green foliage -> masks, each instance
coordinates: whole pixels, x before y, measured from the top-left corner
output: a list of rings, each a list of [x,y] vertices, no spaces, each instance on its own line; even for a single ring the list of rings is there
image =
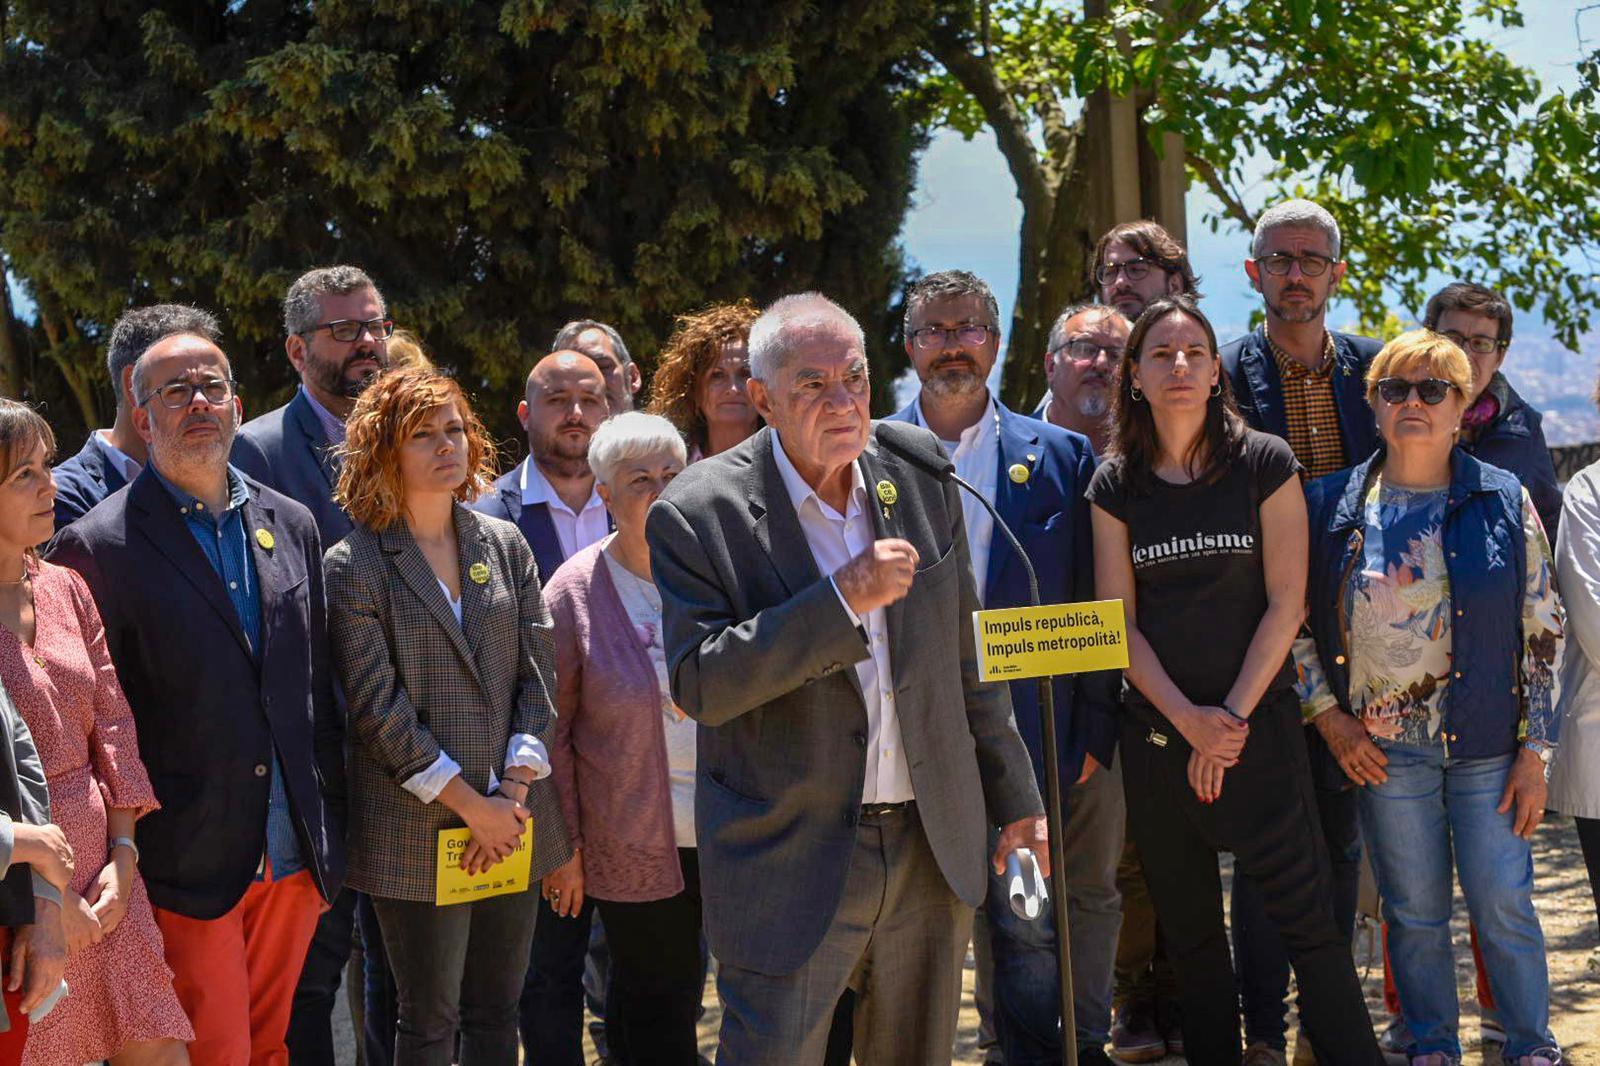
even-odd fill
[[[479,393],[486,415],[507,435],[521,376],[563,321],[583,315],[615,322],[646,366],[677,314],[715,300],[821,287],[861,316],[870,334],[881,334],[902,273],[895,240],[911,189],[919,134],[903,96],[913,76],[919,3],[843,0],[822,11],[802,0],[749,5],[732,0],[322,0],[136,4],[26,0],[5,6],[0,99],[0,249],[41,313],[33,344],[98,392],[98,417],[111,406],[98,362],[106,329],[126,306],[177,298],[220,310],[250,411],[280,403],[294,383],[282,350],[278,301],[290,281],[310,265],[356,261],[381,282],[394,314]]]
[[[1218,196],[1226,222],[1244,227],[1269,203],[1298,191],[1326,203],[1344,228],[1356,306],[1375,329],[1395,291],[1406,307],[1421,308],[1429,274],[1471,277],[1500,287],[1524,310],[1538,305],[1563,342],[1573,347],[1600,305],[1600,289],[1587,277],[1600,247],[1600,58],[1588,59],[1586,88],[1569,96],[1543,93],[1535,77],[1489,43],[1495,29],[1523,24],[1516,0],[1108,0],[1100,17],[1085,17],[1073,6],[1034,0],[948,1],[940,7],[940,22],[965,37],[968,52],[985,55],[1016,106],[1036,123],[1031,133],[1043,166],[1059,160],[1061,151],[1047,142],[1051,108],[1067,109],[1097,90],[1134,94],[1153,144],[1165,130],[1182,134],[1193,176]],[[932,76],[926,89],[935,123],[969,134],[994,115],[974,112],[972,86],[947,70]],[[1092,157],[1105,146],[1083,141],[1075,149]]]

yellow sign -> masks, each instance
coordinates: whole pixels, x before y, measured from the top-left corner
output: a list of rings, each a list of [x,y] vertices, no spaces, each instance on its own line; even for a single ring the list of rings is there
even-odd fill
[[[264,528],[258,528],[255,532],[256,539],[261,548],[270,552],[274,547],[275,543],[275,539],[272,533],[268,530]]]
[[[1033,677],[1126,668],[1130,660],[1122,600],[1109,600],[974,612],[973,622],[982,681],[1008,681]]]
[[[531,819],[525,823],[522,838],[511,855],[476,875],[469,874],[459,865],[471,835],[470,829],[463,827],[441,830],[438,839],[436,874],[436,905],[445,906],[524,891],[529,888],[533,846],[533,828]]]
[[[469,578],[475,583],[482,585],[488,582],[490,575],[489,567],[485,563],[479,562],[471,565],[469,569]]]

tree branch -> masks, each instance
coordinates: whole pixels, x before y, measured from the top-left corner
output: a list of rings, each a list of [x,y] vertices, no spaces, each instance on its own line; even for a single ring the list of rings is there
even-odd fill
[[[1052,187],[1057,187],[1069,172],[1078,145],[1079,131],[1067,118],[1053,85],[1042,83],[1032,86],[1035,101],[1034,110],[1043,128],[1049,179]]]
[[[1025,209],[1044,211],[1047,217],[1051,204],[1052,183],[1029,134],[1027,117],[1017,106],[1008,89],[1001,81],[991,61],[972,53],[960,35],[948,27],[936,27],[928,36],[928,50],[931,56],[943,65],[972,96],[979,105],[1014,178]]]
[[[1190,154],[1187,159],[1187,163],[1201,178],[1207,187],[1223,205],[1229,217],[1240,223],[1247,230],[1255,230],[1255,218],[1245,207],[1238,195],[1231,190],[1210,162],[1198,156]]]

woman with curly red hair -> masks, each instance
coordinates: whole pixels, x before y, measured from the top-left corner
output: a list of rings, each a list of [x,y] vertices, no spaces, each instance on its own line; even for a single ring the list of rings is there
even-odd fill
[[[717,454],[742,442],[760,427],[760,419],[745,390],[750,377],[746,340],[759,311],[748,299],[714,306],[679,318],[676,330],[658,357],[648,412],[668,418],[686,438],[690,462]]]
[[[531,551],[517,527],[463,506],[490,483],[492,447],[458,384],[432,368],[412,367],[385,374],[363,393],[350,416],[336,496],[356,528],[326,555],[329,628],[335,667],[350,709],[350,804],[348,885],[371,895],[398,988],[395,1064],[511,1065],[517,1061],[517,1009],[526,967],[507,962],[529,957],[537,897],[527,889],[571,854],[543,742],[552,725],[553,651],[551,624]],[[466,825],[471,835],[460,865],[477,874],[526,846],[525,826],[532,819],[532,866],[518,891],[447,905],[436,904],[436,859],[440,830]]]

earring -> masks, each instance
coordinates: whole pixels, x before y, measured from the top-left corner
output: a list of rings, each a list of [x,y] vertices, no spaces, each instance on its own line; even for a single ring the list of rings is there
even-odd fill
[[[1220,397],[1222,392],[1219,379],[1219,381],[1214,384],[1210,394],[1212,398]]]
[[[1142,392],[1135,383],[1130,386],[1130,393],[1131,399],[1135,402],[1139,402],[1143,400],[1144,396]]]

